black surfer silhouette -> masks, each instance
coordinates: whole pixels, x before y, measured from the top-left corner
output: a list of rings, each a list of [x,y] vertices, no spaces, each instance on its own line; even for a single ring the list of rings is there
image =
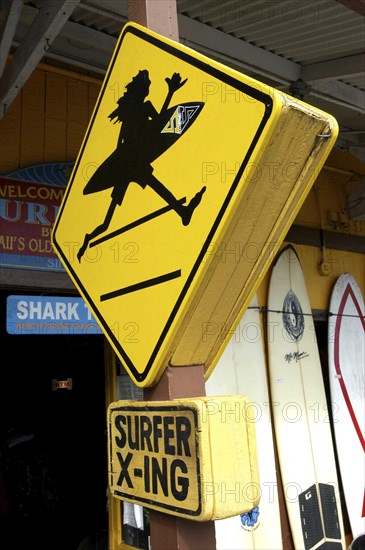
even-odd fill
[[[88,182],[83,191],[85,195],[113,187],[111,202],[103,222],[89,233],[85,235],[84,241],[78,252],[77,257],[80,262],[91,240],[107,230],[117,205],[121,205],[129,184],[133,182],[144,188],[149,186],[179,215],[184,226],[189,225],[194,211],[200,203],[207,187],[203,186],[185,206],[185,199],[178,200],[169,189],[154,176],[151,163],[171,146],[192,124],[204,106],[202,102],[183,103],[174,107],[169,107],[173,94],[185,84],[188,79],[182,80],[179,73],[174,73],[171,78],[165,78],[168,88],[168,92],[160,112],[159,113],[147,98],[151,82],[147,70],[141,70],[126,86],[126,93],[117,101],[118,107],[107,117],[112,121],[122,123],[116,148],[111,154],[98,168]]]

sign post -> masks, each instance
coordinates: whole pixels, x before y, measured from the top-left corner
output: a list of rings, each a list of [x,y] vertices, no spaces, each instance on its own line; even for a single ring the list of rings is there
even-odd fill
[[[209,521],[197,523],[185,518],[166,514],[160,511],[150,510],[150,527],[151,545],[157,548],[162,548],[185,550],[191,550],[204,548],[208,550],[215,550],[216,546],[214,521]],[[206,395],[205,386],[204,370],[203,366],[188,366],[184,367],[167,367],[157,385],[152,388],[144,388],[145,399],[152,401],[161,400],[171,400],[175,398],[197,397]],[[166,2],[157,2],[153,0],[128,0],[128,19],[152,29],[174,40],[179,41],[176,0],[170,0]]]
[[[156,544],[157,548],[192,550],[203,548],[210,550],[215,550],[216,546],[214,522],[208,521],[197,523],[187,518],[172,516],[156,510],[150,510],[150,518],[151,540]],[[145,388],[144,393],[145,399],[150,401],[167,400],[204,396],[206,394],[205,390],[204,367],[195,365],[183,367],[167,367],[157,385],[151,388]]]
[[[198,549],[215,550],[216,544],[214,521],[208,521],[197,523],[189,519],[168,514],[152,509],[150,513],[150,527],[151,545],[157,548],[165,549],[193,550]],[[204,368],[200,366],[172,367],[168,366],[163,373],[159,383],[152,388],[145,388],[144,392],[145,398],[150,401],[163,400],[171,400],[175,398],[197,397],[206,395],[205,388]],[[157,2],[153,0],[128,0],[128,19],[152,29],[174,40],[179,41],[176,0],[170,0],[166,2]]]
[[[209,521],[197,523],[185,518],[166,514],[160,511],[150,510],[150,528],[151,544],[158,548],[186,550],[192,550],[204,548],[208,550],[215,550],[216,544],[214,521]],[[152,401],[161,400],[171,400],[175,398],[206,396],[204,370],[203,366],[172,367],[168,366],[165,370],[158,384],[152,388],[145,388],[144,393],[145,399]],[[129,20],[149,27],[174,40],[179,41],[176,0],[158,3],[158,15],[155,11],[157,3],[150,0],[128,0]],[[147,22],[154,15],[152,28]],[[157,25],[163,25],[159,29]]]

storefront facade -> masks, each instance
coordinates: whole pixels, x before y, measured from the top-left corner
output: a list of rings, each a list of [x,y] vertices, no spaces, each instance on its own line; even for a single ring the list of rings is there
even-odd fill
[[[53,223],[101,86],[100,80],[42,64],[32,75],[0,124],[0,193],[1,216],[0,255],[1,337],[4,369],[1,387],[1,480],[3,485],[0,521],[9,543],[21,535],[41,549],[76,548],[86,536],[100,536],[109,529],[111,549],[122,548],[122,524],[120,504],[107,498],[106,405],[117,398],[117,377],[122,372],[102,334],[79,319],[73,329],[64,327],[64,309],[55,310],[49,305],[41,313],[42,323],[35,318],[34,305],[38,297],[77,299],[79,295],[51,247],[50,238]],[[285,240],[296,248],[305,276],[325,373],[328,316],[331,291],[338,277],[346,272],[352,273],[365,295],[365,216],[351,217],[349,198],[365,179],[365,165],[353,156],[335,149],[327,160]],[[24,297],[22,325],[8,328],[8,300],[15,295]],[[238,256],[254,263],[258,252],[253,241],[246,249],[225,251],[227,261],[236,261]],[[258,289],[259,306],[265,315],[270,270]],[[29,319],[29,302],[33,303],[33,318]],[[39,167],[52,166],[46,176]],[[48,532],[44,531],[45,517],[49,517]]]

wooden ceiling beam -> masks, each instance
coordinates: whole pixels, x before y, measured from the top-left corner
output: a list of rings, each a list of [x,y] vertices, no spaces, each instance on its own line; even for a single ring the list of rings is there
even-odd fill
[[[3,117],[6,111],[14,100],[22,87],[25,83],[43,57],[45,52],[68,19],[80,0],[44,0],[40,9],[35,19],[29,29],[24,39],[15,53],[13,57],[6,66],[0,81],[0,119]]]

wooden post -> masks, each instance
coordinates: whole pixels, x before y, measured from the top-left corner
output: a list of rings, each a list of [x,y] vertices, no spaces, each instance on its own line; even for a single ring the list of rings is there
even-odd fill
[[[150,510],[151,545],[152,550],[216,550],[214,522],[198,522]],[[167,367],[158,384],[154,387],[144,389],[144,399],[149,401],[205,396],[204,371],[202,366],[187,366],[185,367]],[[179,41],[176,0],[128,0],[128,19],[144,26],[175,41]]]
[[[151,543],[152,549],[165,550],[216,550],[214,522],[199,522],[177,517],[151,510],[150,515]],[[158,384],[154,387],[144,389],[144,400],[169,400],[177,398],[205,396],[204,370],[202,366],[188,366],[186,367],[168,367],[165,371]]]
[[[128,20],[144,26],[166,37],[179,42],[176,0],[128,0]]]
[[[112,498],[109,486],[108,487],[108,516],[109,538],[109,544],[110,550],[118,549],[122,540],[122,519],[120,501]],[[108,408],[109,404],[115,401],[117,397],[116,390],[116,356],[108,341],[104,337],[104,361],[105,383],[105,388],[106,408]]]

